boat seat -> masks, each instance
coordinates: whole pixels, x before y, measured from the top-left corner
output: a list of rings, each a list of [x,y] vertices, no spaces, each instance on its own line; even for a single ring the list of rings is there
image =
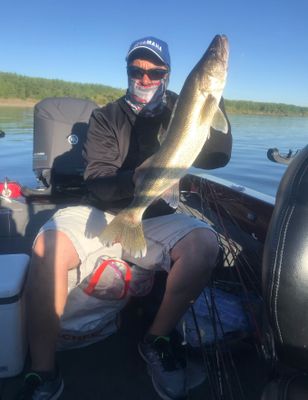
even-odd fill
[[[290,163],[280,183],[276,198],[276,203],[269,227],[264,248],[262,274],[263,293],[270,325],[273,331],[276,350],[279,363],[286,366],[287,374],[269,382],[263,393],[262,400],[276,399],[295,400],[308,399],[308,146],[306,146]]]

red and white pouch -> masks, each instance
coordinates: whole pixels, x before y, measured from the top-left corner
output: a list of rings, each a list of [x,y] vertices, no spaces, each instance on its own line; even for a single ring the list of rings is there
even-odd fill
[[[146,270],[135,265],[130,265],[121,259],[113,258],[103,255],[99,255],[99,250],[86,260],[94,266],[91,273],[80,282],[78,286],[72,288],[69,292],[65,309],[60,322],[61,328],[58,340],[58,350],[64,350],[73,348],[86,346],[106,338],[118,329],[118,314],[128,302],[131,296],[144,296],[149,293],[152,288],[154,280],[154,271]]]

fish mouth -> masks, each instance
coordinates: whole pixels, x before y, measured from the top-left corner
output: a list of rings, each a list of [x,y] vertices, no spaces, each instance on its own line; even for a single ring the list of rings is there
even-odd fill
[[[226,35],[216,35],[211,42],[203,56],[195,68],[191,76],[197,87],[204,97],[211,92],[219,92],[224,86],[228,68],[229,48],[228,39]]]
[[[216,35],[212,41],[208,48],[209,53],[212,53],[214,57],[220,61],[225,64],[228,62],[229,52],[229,43],[228,39],[226,35],[222,34],[223,35]]]
[[[191,80],[199,89],[203,89],[206,91],[212,86],[210,82],[214,82],[217,80],[225,81],[227,71],[228,67],[229,49],[229,44],[228,39],[226,35],[216,35],[213,39],[205,52],[188,77],[187,80],[191,79]]]

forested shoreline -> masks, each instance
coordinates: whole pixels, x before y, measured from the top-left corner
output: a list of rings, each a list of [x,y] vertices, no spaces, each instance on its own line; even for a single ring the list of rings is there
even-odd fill
[[[232,114],[263,115],[293,116],[308,116],[308,107],[303,107],[287,104],[279,103],[257,102],[253,101],[237,100],[229,100],[225,99],[225,104],[227,111]]]
[[[12,73],[0,72],[0,104],[5,105],[5,104],[18,105],[23,103],[31,105],[40,100],[47,97],[60,96],[58,97],[67,96],[94,100],[97,104],[102,105],[114,100],[125,93],[124,89],[116,88],[99,84],[91,84],[71,82],[55,79],[37,78],[29,77]],[[302,107],[293,105],[278,103],[257,102],[241,100],[232,100],[226,99],[225,104],[228,113],[233,114],[263,115],[300,116],[308,116],[308,107]]]
[[[11,73],[0,72],[0,98],[5,99],[19,99],[23,100],[30,99],[34,101],[38,101],[47,97],[64,97],[68,96],[78,98],[90,99],[101,105],[103,105],[114,100],[124,94],[124,90],[98,84],[88,84],[73,82],[69,82],[57,79],[35,78],[25,76]]]

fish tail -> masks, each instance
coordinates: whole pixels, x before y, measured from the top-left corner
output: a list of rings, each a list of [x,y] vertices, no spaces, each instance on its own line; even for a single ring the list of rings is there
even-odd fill
[[[115,243],[120,243],[123,250],[131,255],[136,258],[143,257],[146,255],[147,249],[146,245],[146,241],[144,237],[143,229],[141,220],[134,219],[132,213],[128,212],[122,211],[106,226],[99,237],[103,245],[110,246]]]

